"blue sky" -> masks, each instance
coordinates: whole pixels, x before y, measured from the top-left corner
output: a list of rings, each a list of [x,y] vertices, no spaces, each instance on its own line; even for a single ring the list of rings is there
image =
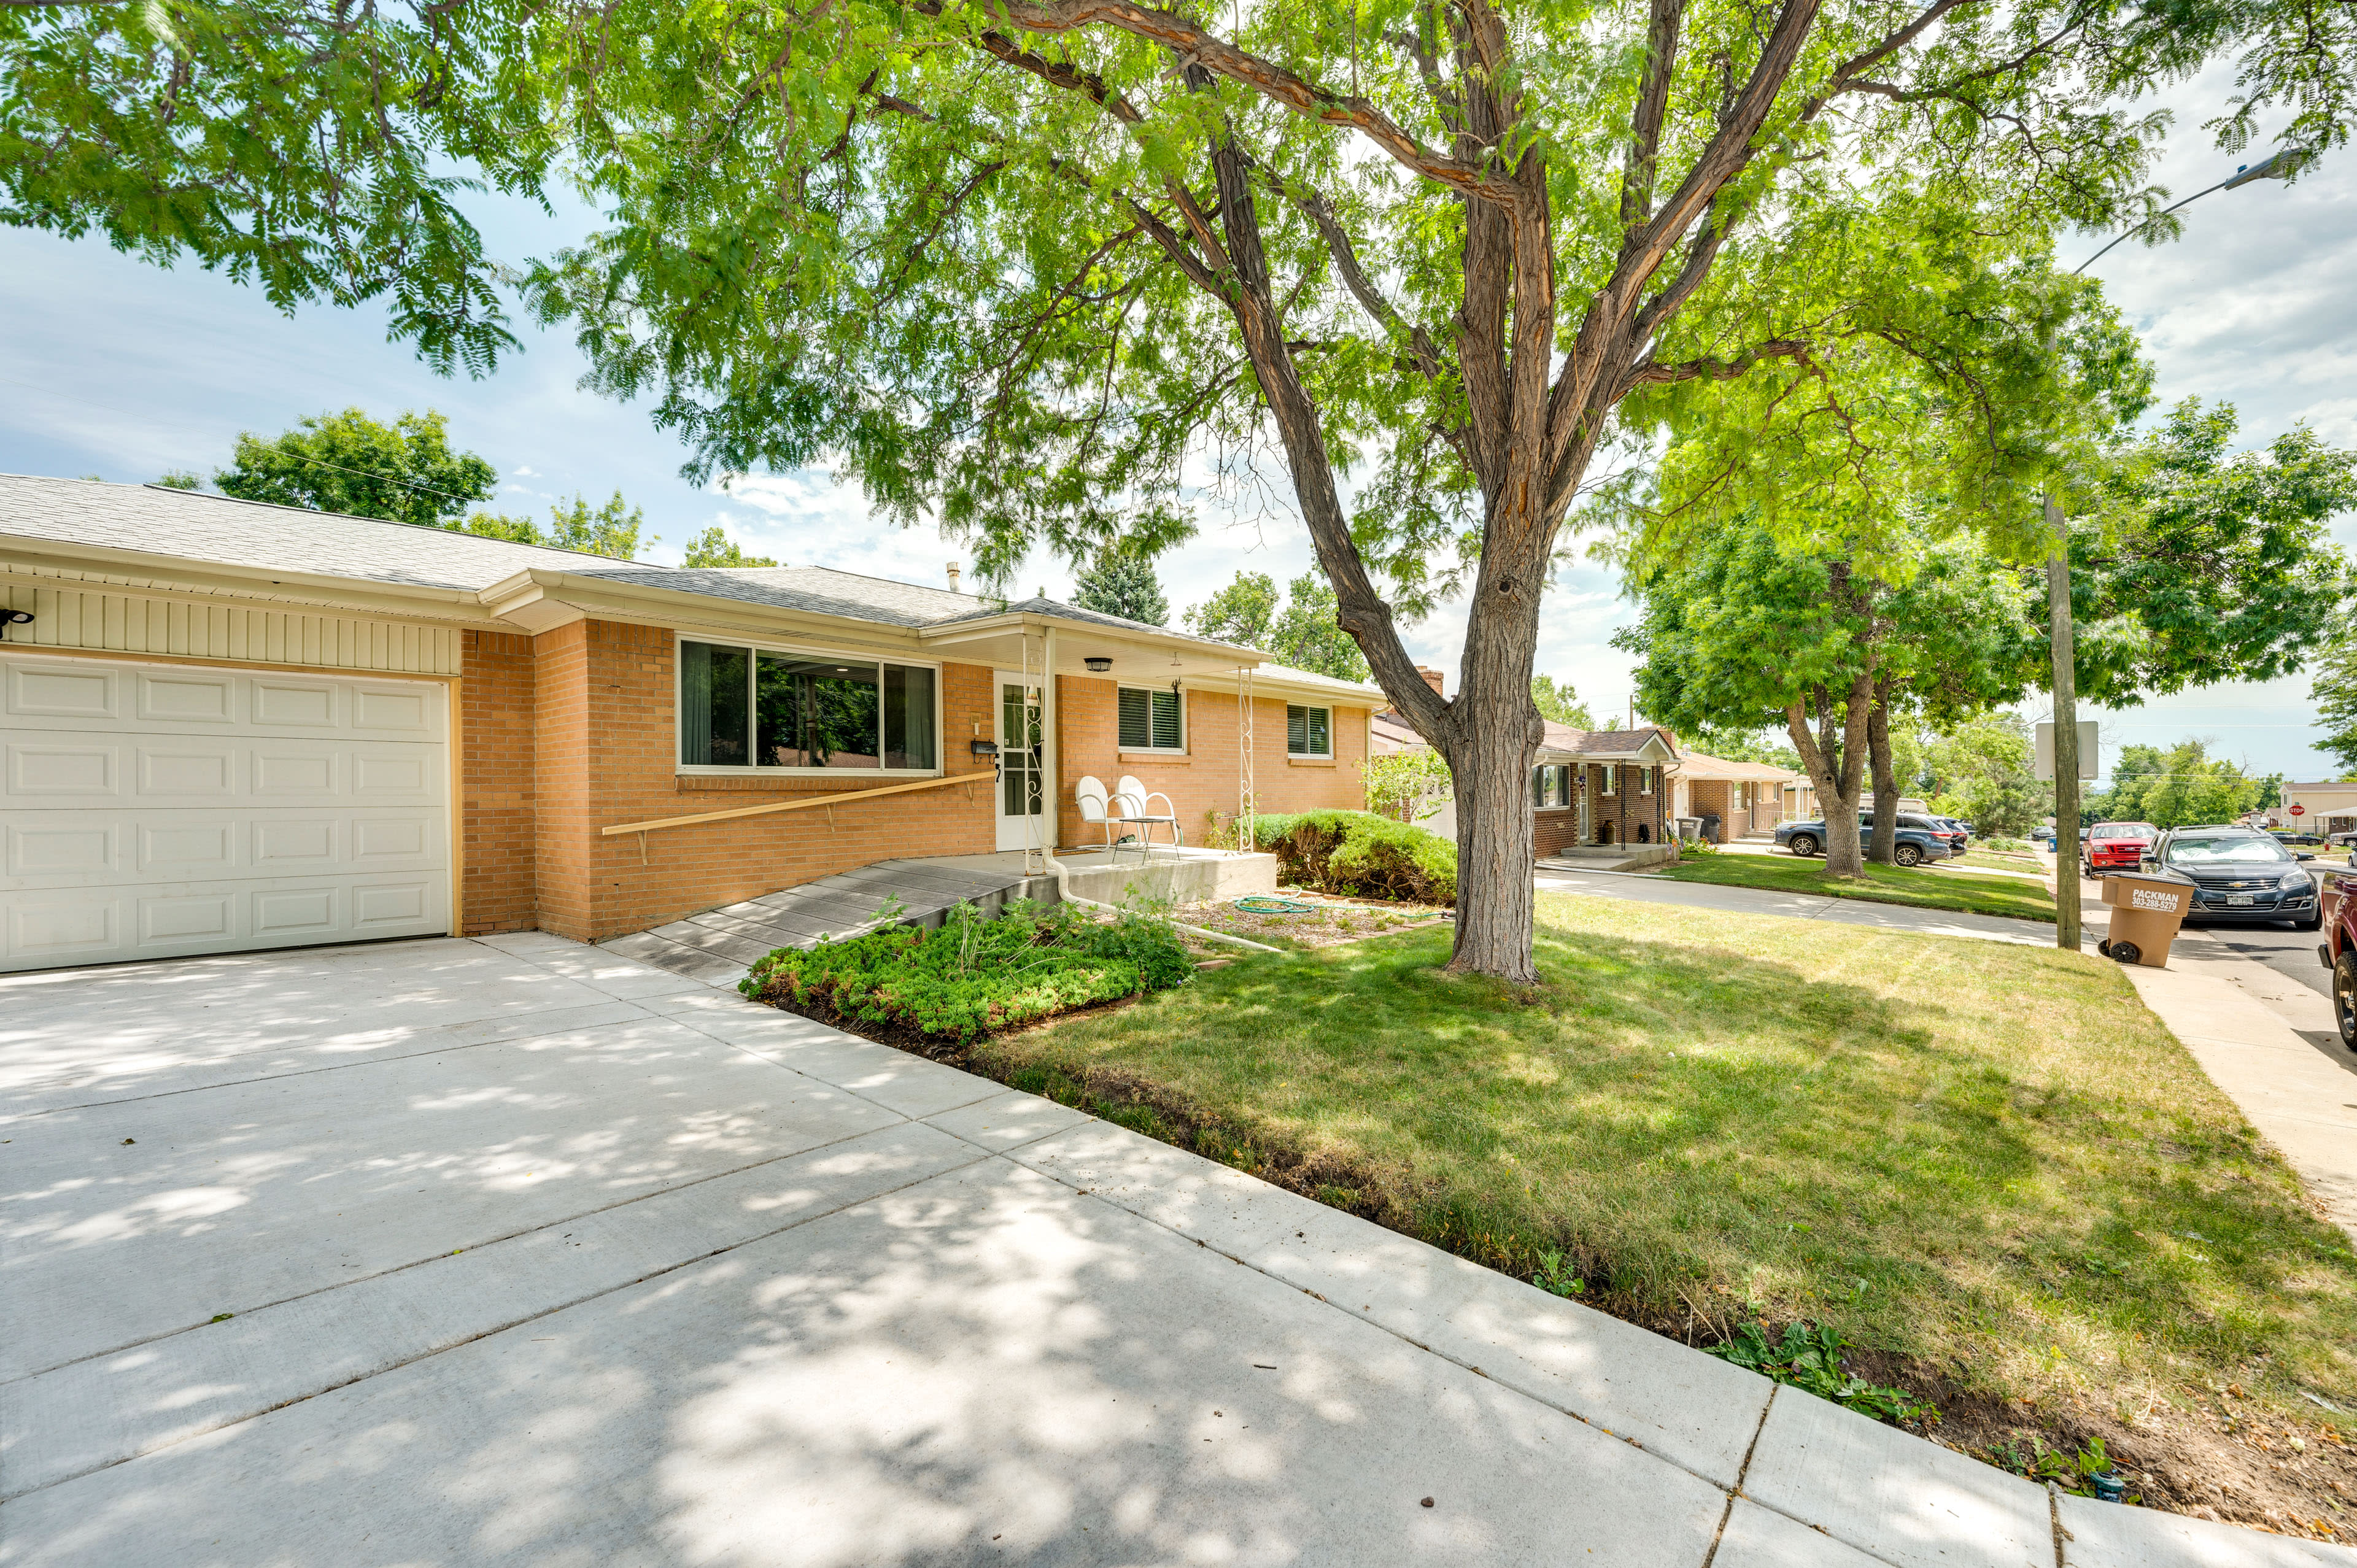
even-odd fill
[[[191,267],[161,271],[90,242],[0,229],[0,471],[148,480],[177,467],[210,474],[245,429],[273,435],[309,413],[356,404],[383,418],[414,407],[443,410],[457,443],[491,459],[503,472],[501,510],[522,510],[580,491],[597,500],[618,489],[644,510],[659,542],[643,554],[673,563],[685,538],[717,521],[749,548],[782,560],[934,584],[965,553],[927,527],[901,530],[872,521],[863,499],[820,470],[752,478],[724,495],[681,480],[679,444],[654,429],[644,410],[578,390],[584,363],[565,336],[519,327],[526,349],[485,380],[441,379],[385,337],[382,310],[314,307],[283,317],[256,293]],[[2357,268],[2346,263],[2357,236],[2357,153],[2341,153],[2293,188],[2269,181],[2205,198],[2187,209],[2187,238],[2158,250],[2123,244],[2093,269],[2145,337],[2164,405],[2188,394],[2235,403],[2254,445],[2303,418],[2338,445],[2357,445]],[[2105,762],[2120,745],[2203,736],[2255,770],[2323,778],[2304,675],[2273,682],[2204,689],[2103,717]],[[1537,667],[1574,684],[1602,721],[1626,709],[1629,661],[1608,639],[1630,617],[1614,573],[1568,571],[1547,602]],[[1289,516],[1205,517],[1201,537],[1160,564],[1173,611],[1208,596],[1241,568],[1292,578],[1313,564],[1306,536]],[[2229,73],[2215,72],[2169,96],[2179,124],[2158,179],[2183,197],[2264,155],[2220,156],[2199,127],[2232,89]],[[484,230],[492,252],[511,260],[543,252],[581,231],[582,213],[550,218],[516,202],[489,208]],[[1456,675],[1462,616],[1448,608],[1407,634],[1412,652]],[[1044,559],[1027,566],[1017,587],[1066,591],[1070,569]],[[2336,525],[2343,546],[2357,545],[2357,517]],[[2094,252],[2104,237],[2090,236],[2065,259]]]

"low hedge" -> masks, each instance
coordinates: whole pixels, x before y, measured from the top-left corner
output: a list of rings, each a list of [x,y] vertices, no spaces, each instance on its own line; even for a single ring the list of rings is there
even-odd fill
[[[1457,902],[1456,846],[1420,828],[1371,812],[1328,810],[1260,816],[1256,821],[1255,847],[1277,854],[1286,884],[1337,894],[1443,905]]]
[[[1068,906],[1047,907],[1017,899],[997,920],[981,918],[971,905],[959,906],[937,930],[894,926],[845,940],[823,940],[810,950],[777,949],[755,963],[738,989],[750,997],[821,1018],[853,1020],[963,1041],[1080,1007],[1177,985],[1193,974],[1193,962],[1168,918],[1132,911],[1111,922],[1093,922]]]

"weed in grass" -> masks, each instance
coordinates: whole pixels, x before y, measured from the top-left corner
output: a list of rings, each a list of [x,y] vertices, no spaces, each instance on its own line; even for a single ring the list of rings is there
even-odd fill
[[[1938,1411],[1903,1389],[1871,1384],[1844,1369],[1841,1354],[1846,1343],[1832,1326],[1798,1322],[1789,1325],[1780,1342],[1770,1342],[1764,1328],[1755,1321],[1740,1325],[1730,1340],[1706,1348],[1711,1355],[1883,1422],[1928,1423],[1938,1420]]]
[[[1550,1249],[1540,1253],[1537,1265],[1533,1273],[1533,1283],[1551,1294],[1567,1298],[1586,1294],[1586,1283],[1566,1262],[1563,1253]]]

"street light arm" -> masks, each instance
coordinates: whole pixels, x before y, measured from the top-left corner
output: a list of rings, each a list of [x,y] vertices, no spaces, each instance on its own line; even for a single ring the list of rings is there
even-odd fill
[[[2072,272],[2076,276],[2124,240],[2204,196],[2221,189],[2235,188],[2255,180],[2266,178],[2289,179],[2309,160],[2309,149],[2287,146],[2277,151],[2255,166],[2245,166],[2227,179],[2197,192],[2121,232]]]
[[[2236,182],[2233,177],[2198,192],[2144,220],[2115,236],[2096,252],[2072,270],[2072,276],[2081,274],[2119,243],[2144,229],[2204,196],[2227,188]]]

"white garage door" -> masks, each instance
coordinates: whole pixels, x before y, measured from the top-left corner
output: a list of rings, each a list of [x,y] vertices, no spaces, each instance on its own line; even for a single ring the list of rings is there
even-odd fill
[[[0,826],[5,826],[2,971],[447,932],[450,915],[447,688],[433,682],[166,665],[0,651]]]

